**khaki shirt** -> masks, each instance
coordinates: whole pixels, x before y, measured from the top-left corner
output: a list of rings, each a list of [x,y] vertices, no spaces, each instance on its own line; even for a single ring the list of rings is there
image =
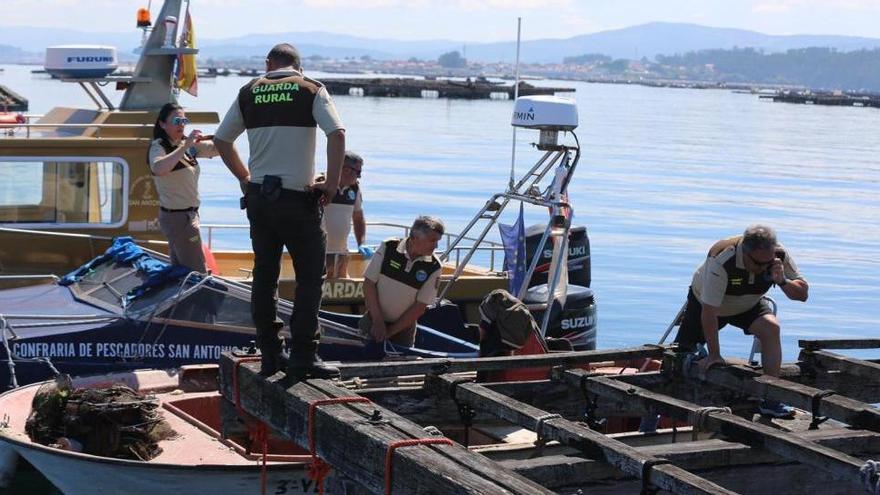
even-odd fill
[[[286,126],[271,126],[246,129],[244,119],[237,98],[230,107],[223,120],[215,133],[215,138],[228,142],[232,142],[246,130],[250,149],[248,164],[252,182],[261,183],[265,175],[279,176],[282,180],[282,188],[301,191],[312,185],[315,172],[316,133],[314,127]],[[326,135],[345,128],[325,87],[321,87],[315,96],[312,106],[312,115],[319,126]],[[302,75],[296,71],[275,71],[265,75],[269,77],[283,75]]]
[[[365,278],[376,283],[380,307],[385,321],[390,322],[398,320],[415,301],[428,305],[433,304],[437,294],[442,268],[432,272],[419,290],[393,279],[381,273],[381,269],[385,255],[386,244],[384,241],[374,254],[364,274]],[[403,270],[409,272],[416,261],[425,261],[429,262],[436,258],[432,255],[411,259],[406,253],[405,247],[407,239],[402,239],[397,246],[397,252],[405,255],[408,261]]]
[[[728,294],[728,285],[731,281],[725,268],[725,264],[733,260],[737,269],[746,270],[743,258],[742,242],[727,247],[714,256],[708,256],[704,262],[698,267],[693,276],[691,286],[695,295],[701,303],[719,308],[719,316],[732,316],[747,311],[757,304],[766,292],[757,291],[736,295]],[[803,279],[791,254],[786,251],[783,267],[786,278],[791,280],[798,279]],[[759,282],[758,278],[765,275],[748,273],[744,280],[733,281],[746,288]]]

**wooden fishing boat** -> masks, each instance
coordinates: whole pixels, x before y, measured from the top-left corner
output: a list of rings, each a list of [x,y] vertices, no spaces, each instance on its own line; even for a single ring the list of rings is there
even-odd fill
[[[39,444],[32,441],[24,431],[25,422],[31,410],[31,403],[41,384],[24,386],[0,395],[0,408],[6,417],[0,426],[0,455],[19,454],[64,493],[121,493],[152,495],[159,493],[201,493],[224,494],[259,493],[264,484],[267,488],[266,493],[314,493],[314,482],[307,477],[307,468],[310,457],[307,452],[293,444],[270,435],[266,441],[267,457],[264,469],[262,465],[262,444],[239,443],[221,437],[221,398],[216,386],[217,365],[204,366],[186,366],[177,371],[143,370],[79,379],[74,382],[75,387],[99,387],[122,383],[143,394],[150,394],[159,404],[162,417],[176,433],[175,437],[160,442],[161,454],[148,461],[109,458]]]

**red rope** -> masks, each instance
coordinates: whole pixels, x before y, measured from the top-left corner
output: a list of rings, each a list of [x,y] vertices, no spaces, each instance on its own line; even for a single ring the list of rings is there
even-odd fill
[[[410,446],[421,445],[443,444],[448,445],[455,445],[449,438],[423,438],[421,439],[410,439],[393,442],[388,447],[385,460],[385,494],[390,495],[392,486],[392,465],[393,453],[397,448]]]
[[[268,430],[266,425],[259,421],[254,428],[250,430],[250,437],[253,444],[261,445],[262,450],[261,481],[261,494],[266,495],[267,485],[267,465],[268,443]]]
[[[252,443],[262,444],[261,490],[261,494],[265,495],[267,487],[267,455],[268,431],[266,426],[263,422],[258,422],[255,428],[249,425],[249,433]],[[233,392],[235,399],[235,404],[237,412],[242,416],[251,417],[241,406],[240,389],[238,375],[239,368],[242,363],[255,362],[262,360],[260,356],[248,356],[250,357],[239,358],[234,361],[233,370]]]
[[[308,474],[309,478],[315,481],[319,495],[324,495],[324,488],[323,484],[324,480],[329,474],[331,470],[331,466],[317,456],[315,441],[315,425],[314,418],[317,407],[322,405],[352,403],[358,403],[371,402],[365,397],[352,396],[348,397],[321,399],[313,401],[309,403],[308,423],[309,433],[309,450],[312,457],[308,470]]]

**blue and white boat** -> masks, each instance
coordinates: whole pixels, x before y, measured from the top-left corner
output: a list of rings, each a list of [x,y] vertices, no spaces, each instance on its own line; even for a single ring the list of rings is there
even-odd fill
[[[218,277],[200,275],[167,263],[165,256],[142,248],[128,238],[118,238],[106,252],[63,278],[49,283],[0,291],[0,332],[2,336],[0,383],[4,389],[51,378],[58,372],[73,375],[94,375],[148,368],[167,369],[190,364],[215,363],[224,350],[251,347],[256,335],[250,309],[250,287]],[[410,357],[473,357],[479,354],[479,346],[440,331],[420,326],[415,346],[407,347],[362,339],[357,328],[357,316],[322,311],[320,317],[322,335],[318,353],[327,361],[379,360],[387,356]],[[280,318],[287,322],[292,310],[292,302],[281,299],[278,306]],[[285,327],[281,335],[289,335],[289,328]]]

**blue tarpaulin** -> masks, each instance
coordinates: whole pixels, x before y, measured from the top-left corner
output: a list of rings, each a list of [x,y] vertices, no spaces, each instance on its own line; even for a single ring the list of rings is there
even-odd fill
[[[151,256],[133,241],[130,236],[117,237],[110,247],[106,250],[104,254],[96,258],[74,271],[64,276],[58,284],[63,285],[70,285],[78,281],[95,267],[111,259],[118,263],[130,264],[140,272],[146,274],[148,278],[141,285],[134,288],[128,293],[126,299],[133,299],[141,295],[151,288],[162,284],[170,280],[178,280],[190,273],[190,269],[183,266],[166,263]],[[194,282],[200,281],[202,277],[192,277]]]

